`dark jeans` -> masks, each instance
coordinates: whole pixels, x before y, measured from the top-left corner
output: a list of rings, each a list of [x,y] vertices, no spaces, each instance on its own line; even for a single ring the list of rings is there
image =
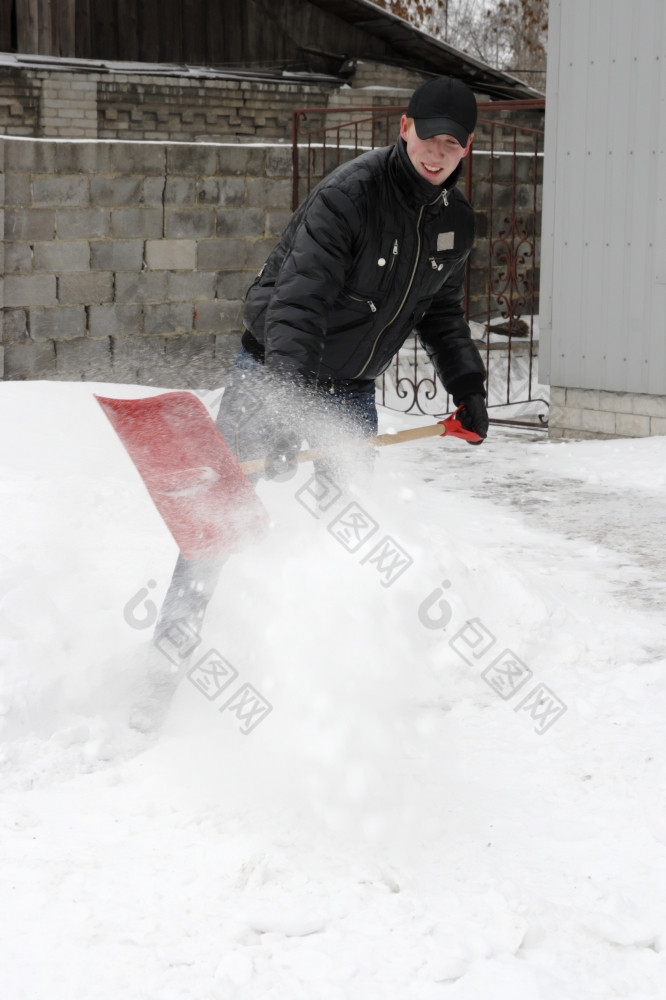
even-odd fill
[[[270,420],[265,411],[265,374],[263,365],[242,348],[231,368],[216,420],[218,429],[239,461],[263,457],[266,452],[266,441],[270,439]],[[203,560],[187,560],[180,554],[155,629],[155,638],[159,638],[174,622],[183,622],[195,633],[200,634],[206,609],[216,587],[220,571],[225,561],[225,557]],[[338,438],[341,427],[345,437],[357,438],[377,434],[377,417],[374,381],[354,385],[351,391],[339,391],[334,383],[332,393],[324,385],[318,399],[317,416],[308,432],[308,443],[312,448],[330,443],[332,425]],[[337,480],[345,476],[344,468],[333,459],[315,463],[318,472],[324,471]],[[366,460],[371,463],[371,453],[369,449]]]
[[[216,420],[218,428],[239,461],[264,456],[271,429],[264,412],[265,392],[265,372],[262,364],[242,348],[232,366]],[[307,434],[308,444],[313,448],[328,441],[330,418],[335,422],[335,434],[339,437],[341,424],[346,437],[372,436],[377,433],[377,414],[375,402],[375,385],[371,379],[355,385],[351,391],[335,391],[329,392],[324,384],[318,396],[317,414]]]

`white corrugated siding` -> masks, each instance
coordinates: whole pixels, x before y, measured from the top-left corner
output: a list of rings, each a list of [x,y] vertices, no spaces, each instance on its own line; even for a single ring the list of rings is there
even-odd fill
[[[558,386],[666,394],[666,0],[551,0],[550,13],[542,243],[540,379]]]

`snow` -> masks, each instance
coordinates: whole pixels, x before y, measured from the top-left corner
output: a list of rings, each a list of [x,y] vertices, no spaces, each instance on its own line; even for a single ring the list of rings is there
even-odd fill
[[[211,606],[198,652],[221,655],[237,673],[228,693],[250,684],[271,708],[253,727],[186,676],[161,732],[138,734],[126,723],[146,665],[151,622],[170,578],[176,548],[92,395],[152,395],[145,387],[36,382],[3,384],[0,393],[1,586],[0,689],[0,962],[3,1000],[164,1000],[572,1000],[661,997],[666,989],[666,668],[664,487],[666,483],[666,438],[550,443],[538,432],[496,428],[482,448],[435,438],[380,450],[374,477],[315,501],[310,467],[288,483],[260,483],[257,490],[271,516],[271,531],[228,562]],[[384,410],[381,431],[415,425],[415,419]],[[368,533],[354,536],[350,510]],[[381,559],[381,545],[393,547],[394,561]]]

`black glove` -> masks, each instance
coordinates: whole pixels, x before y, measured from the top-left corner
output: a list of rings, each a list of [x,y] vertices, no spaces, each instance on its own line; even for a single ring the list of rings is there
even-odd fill
[[[296,431],[286,426],[279,424],[272,429],[266,455],[264,473],[266,478],[281,481],[285,481],[293,477],[297,469],[296,456],[301,449],[302,438]]]
[[[307,434],[306,429],[310,422],[314,396],[313,388],[301,372],[276,369],[266,369],[264,385],[263,430],[266,454],[264,472],[266,478],[278,481],[290,480],[297,472],[296,457]]]
[[[489,420],[485,400],[485,396],[481,393],[473,393],[466,396],[460,400],[460,405],[463,407],[458,414],[458,419],[465,430],[476,432],[482,439],[486,438],[489,426]],[[477,445],[483,443],[483,441],[468,442]]]

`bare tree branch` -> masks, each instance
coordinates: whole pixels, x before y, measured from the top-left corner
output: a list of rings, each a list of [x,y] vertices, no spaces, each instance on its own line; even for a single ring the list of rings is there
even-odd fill
[[[496,68],[511,72],[519,78],[523,72],[531,85],[545,90],[546,48],[548,24],[548,0],[374,0],[381,6],[432,35]]]

